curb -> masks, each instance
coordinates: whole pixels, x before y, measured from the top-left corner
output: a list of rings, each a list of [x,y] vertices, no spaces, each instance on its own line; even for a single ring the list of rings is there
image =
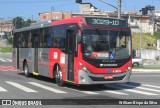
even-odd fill
[[[147,69],[132,69],[132,72],[160,72],[160,70]]]
[[[13,54],[11,53],[6,53],[0,52],[0,54]]]

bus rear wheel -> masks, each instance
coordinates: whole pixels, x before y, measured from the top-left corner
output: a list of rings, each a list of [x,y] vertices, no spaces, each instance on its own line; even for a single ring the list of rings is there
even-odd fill
[[[55,72],[55,79],[58,86],[64,86],[64,82],[62,78],[62,72],[59,66],[57,66]]]
[[[29,77],[30,73],[29,75],[29,68],[27,62],[25,62],[24,67],[24,75],[27,77]]]

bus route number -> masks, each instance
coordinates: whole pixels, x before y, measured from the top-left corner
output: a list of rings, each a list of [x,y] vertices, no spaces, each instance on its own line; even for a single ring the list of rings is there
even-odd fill
[[[92,19],[92,24],[99,25],[105,25],[118,26],[119,24],[119,20],[115,20],[103,19]]]

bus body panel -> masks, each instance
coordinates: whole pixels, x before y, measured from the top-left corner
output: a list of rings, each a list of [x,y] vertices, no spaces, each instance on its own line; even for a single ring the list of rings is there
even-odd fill
[[[14,67],[19,67],[22,71],[23,69],[25,59],[26,60],[29,66],[29,71],[32,72],[37,72],[39,76],[40,75],[48,77],[53,78],[55,77],[54,73],[57,65],[58,66],[59,66],[62,72],[62,77],[63,81],[75,83],[73,84],[99,84],[112,83],[123,82],[127,82],[130,80],[131,70],[130,68],[132,64],[131,60],[131,56],[122,66],[118,67],[103,68],[97,67],[91,64],[83,58],[84,55],[82,50],[83,48],[82,42],[78,42],[80,43],[77,43],[77,57],[73,54],[63,50],[63,49],[57,47],[53,47],[43,48],[36,47],[36,43],[33,48],[13,48],[13,63]],[[81,39],[83,34],[82,32],[85,27],[87,27],[90,29],[101,29],[106,30],[104,29],[111,30],[129,30],[129,28],[114,28],[98,26],[99,27],[93,26],[88,26],[84,20],[84,17],[77,17],[73,18],[64,20],[54,21],[51,23],[51,27],[55,27],[56,25],[73,24],[73,23],[78,25],[77,30],[80,35],[82,35],[80,37]],[[64,45],[69,45],[73,42],[71,41],[67,41],[68,43]],[[89,71],[84,71],[83,67],[87,67]],[[114,78],[108,78],[105,76],[111,76]],[[42,27],[38,30],[42,33],[40,30],[42,30]],[[73,69],[72,67],[71,65],[73,65]],[[77,39],[77,38],[78,37],[74,38]],[[44,30],[43,33],[44,35]],[[18,54],[19,51],[19,56]],[[72,72],[74,73],[69,73]]]
[[[40,75],[44,76],[49,77],[49,71],[50,73],[49,68],[49,58],[50,60],[49,52],[49,48],[38,48],[38,56],[37,54],[38,58],[38,64],[37,62],[38,67],[38,71],[37,71],[39,75]]]
[[[96,84],[100,84],[115,83],[125,83],[130,81],[130,79],[131,71],[124,72],[122,73],[118,73],[113,75],[114,78],[110,79],[105,79],[104,77],[108,74],[97,74],[99,75],[95,74],[89,75],[89,74],[82,70],[79,70],[79,84],[83,85]]]

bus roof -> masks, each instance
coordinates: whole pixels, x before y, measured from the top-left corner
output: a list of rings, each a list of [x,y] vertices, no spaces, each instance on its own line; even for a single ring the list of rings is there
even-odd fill
[[[16,29],[15,32],[19,32],[31,30],[41,28],[47,27],[51,26],[51,20],[43,22],[38,22],[34,23],[27,27],[19,28],[21,29]]]
[[[77,17],[73,17],[69,19],[65,19],[55,20],[51,21],[51,20],[43,22],[37,22],[33,24],[29,25],[31,26],[20,28],[21,29],[16,29],[15,32],[19,32],[33,30],[34,29],[43,28],[55,25],[65,24],[74,23],[81,23],[79,22],[83,21],[83,17],[85,19],[92,18],[96,18],[107,19],[118,20],[122,22],[122,21],[125,22],[126,20],[125,19],[121,19],[109,17],[101,16],[75,16]]]

